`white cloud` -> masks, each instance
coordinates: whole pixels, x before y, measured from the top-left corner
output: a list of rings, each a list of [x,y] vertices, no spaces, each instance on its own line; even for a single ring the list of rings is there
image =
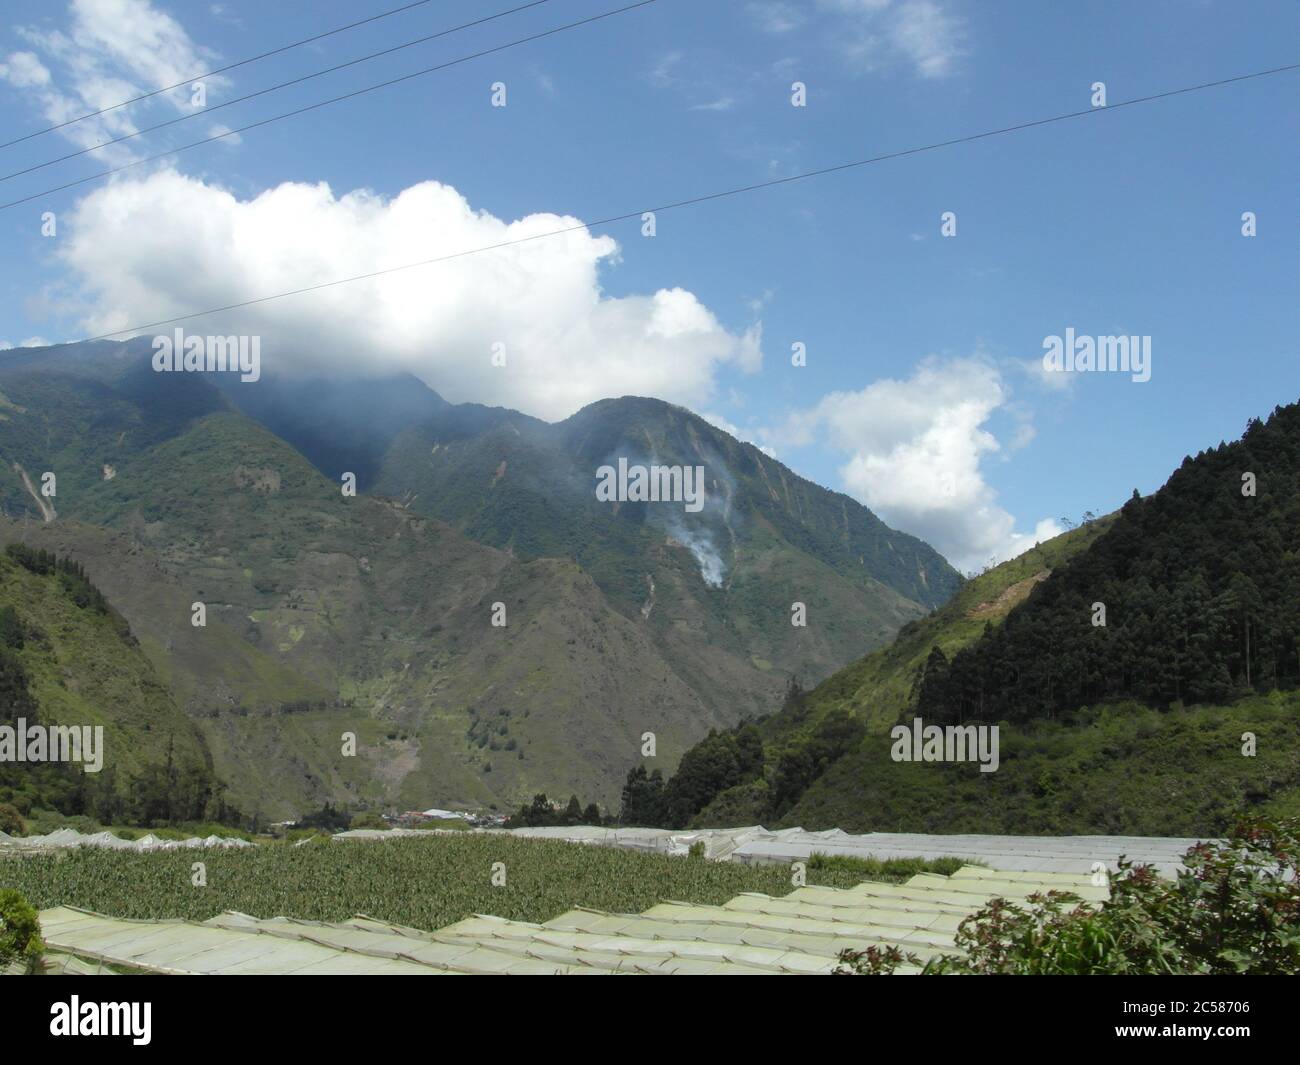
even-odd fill
[[[996,494],[982,476],[981,462],[1003,449],[986,425],[991,416],[1008,404],[1009,392],[997,368],[981,359],[927,360],[906,380],[883,379],[859,391],[829,393],[814,408],[794,414],[782,432],[791,443],[804,444],[819,436],[849,456],[840,472],[848,491],[889,523],[923,538],[962,569],[978,568],[991,558],[1001,561],[1060,531],[1049,519],[1038,522],[1032,534],[1016,533],[1016,519],[996,502]],[[1022,425],[1016,445],[1027,443]]]
[[[615,239],[578,230],[216,315],[184,326],[192,332],[261,335],[263,371],[412,372],[450,400],[505,404],[545,418],[561,418],[595,399],[624,394],[654,395],[689,407],[708,402],[723,368],[752,373],[761,367],[761,322],[738,334],[730,333],[693,294],[680,288],[615,298],[601,292],[600,270],[619,251]],[[80,288],[76,310],[87,332],[97,334],[200,310],[580,225],[576,218],[537,213],[510,223],[474,209],[456,189],[434,182],[419,183],[390,200],[363,190],[336,197],[327,186],[286,183],[245,201],[217,187],[169,170],[95,190],[74,211],[60,252]],[[494,343],[505,344],[506,366],[491,365]]]
[[[736,101],[733,97],[722,97],[709,102],[691,106],[688,110],[697,111],[713,111],[718,112],[731,110],[734,106]]]
[[[700,50],[686,51],[678,49],[662,54],[643,76],[656,90],[668,92],[682,99],[690,112],[731,112],[746,97],[757,78],[757,73],[721,56]]]
[[[242,144],[242,135],[232,132],[232,128],[223,123],[215,123],[208,128],[206,136],[213,138],[221,138],[219,143],[229,147],[234,147]]]
[[[217,54],[195,43],[177,21],[145,0],[71,0],[67,29],[21,26],[15,31],[42,56],[29,52],[12,53],[0,67],[0,79],[28,92],[44,120],[52,125],[68,122],[148,92],[181,82],[216,65]],[[64,127],[58,134],[82,149],[138,131],[129,109],[122,108]],[[139,158],[131,148],[119,145],[99,150],[95,157],[113,166]],[[177,112],[190,113],[190,92],[185,87],[147,102],[144,106],[166,99]],[[205,78],[209,101],[216,89],[229,83],[222,77]]]
[[[49,71],[34,53],[25,51],[11,53],[0,65],[0,78],[7,81],[17,88],[41,87],[49,84],[51,76]]]
[[[1026,359],[1014,361],[1014,365],[1023,372],[1040,387],[1051,392],[1070,392],[1073,388],[1079,375],[1051,370],[1044,366],[1042,355]]]
[[[754,439],[755,434],[748,430],[744,430],[738,427],[723,416],[707,412],[698,412],[700,417],[712,425],[742,442],[751,444],[770,457],[776,458],[776,450],[770,446],[761,443]]]
[[[941,77],[948,74],[960,52],[960,44],[963,33],[960,22],[946,11],[936,0],[906,0],[896,8],[895,17],[889,31],[893,45],[912,62],[918,73],[925,77]]]
[[[238,15],[231,11],[228,5],[220,3],[211,4],[209,10],[212,16],[222,21],[242,29],[244,25],[243,21]]]
[[[1008,452],[1014,452],[1027,446],[1037,437],[1037,430],[1033,425],[1026,422],[1019,425],[1008,447]]]
[[[785,0],[752,0],[746,6],[747,12],[765,32],[776,34],[784,34],[800,28],[806,21],[806,14],[792,3]]]
[[[215,53],[194,43],[180,24],[146,0],[72,0],[73,20],[70,40],[79,49],[92,51],[91,64],[115,63],[137,75],[151,89],[178,83],[204,71],[216,57]]]
[[[698,412],[700,417],[710,424],[719,429],[738,439],[741,439],[741,431],[736,425],[720,415],[714,413],[701,411],[703,412]]]
[[[875,71],[893,63],[906,63],[921,77],[934,78],[949,75],[963,51],[965,27],[961,19],[952,14],[944,0],[818,0],[817,6],[831,17],[830,36],[852,64],[862,70]],[[761,28],[772,34],[785,35],[802,27],[806,21],[806,13],[781,0],[756,0],[747,6],[748,12]]]
[[[665,88],[676,85],[680,79],[679,71],[685,56],[684,51],[674,50],[663,55],[649,72],[649,80],[658,87]]]

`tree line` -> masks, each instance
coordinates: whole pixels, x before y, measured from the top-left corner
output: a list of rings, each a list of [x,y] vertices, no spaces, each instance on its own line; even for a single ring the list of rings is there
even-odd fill
[[[929,722],[1018,721],[1059,714],[1106,700],[1132,698],[1152,706],[1228,702],[1246,694],[1296,686],[1300,676],[1300,405],[1277,409],[1266,423],[1252,419],[1242,440],[1188,458],[1159,492],[1143,500],[1136,492],[1098,542],[1046,579],[999,627],[987,626],[981,638],[948,661],[938,648],[932,651],[918,685],[918,713]]]

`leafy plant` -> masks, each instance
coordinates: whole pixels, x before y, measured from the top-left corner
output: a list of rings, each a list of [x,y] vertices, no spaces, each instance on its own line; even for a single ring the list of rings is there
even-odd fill
[[[309,845],[267,844],[241,849],[203,851],[210,886],[203,891],[177,891],[176,884],[188,882],[195,851],[136,852],[87,848],[0,862],[0,886],[17,889],[40,908],[67,904],[118,917],[207,919],[227,909],[269,918],[279,915],[311,920],[344,921],[358,913],[416,928],[437,929],[474,914],[491,914],[515,920],[543,922],[577,906],[623,913],[639,913],[667,898],[717,906],[745,891],[784,896],[792,889],[789,869],[782,865],[753,866],[485,833],[464,832],[381,842],[338,841],[323,837]],[[863,880],[855,871],[809,869],[808,884],[848,888]],[[495,862],[505,863],[509,878],[504,886],[493,886],[487,873]]]
[[[16,962],[29,973],[33,972],[44,950],[37,912],[18,891],[11,890],[0,890],[0,971]]]
[[[27,834],[27,824],[18,809],[10,803],[0,801],[0,831],[12,836],[21,836]]]
[[[1068,892],[1051,891],[1028,896],[1025,907],[998,897],[962,923],[955,937],[960,954],[940,956],[923,965],[916,956],[870,948],[842,953],[840,972],[870,975],[890,974],[903,964],[917,965],[926,974],[1098,975],[1102,974],[1253,975],[1300,974],[1300,820],[1272,823],[1259,818],[1241,821],[1226,841],[1194,845],[1184,856],[1184,868],[1173,881],[1158,876],[1152,868],[1120,860],[1109,898],[1098,907]]]

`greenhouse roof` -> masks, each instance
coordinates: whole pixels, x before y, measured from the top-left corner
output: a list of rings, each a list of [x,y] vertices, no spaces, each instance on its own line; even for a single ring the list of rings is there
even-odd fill
[[[229,911],[203,923],[177,920],[148,921],[114,918],[66,907],[45,910],[40,915],[51,971],[83,972],[124,970],[181,974],[378,974],[401,975],[472,974],[812,974],[833,972],[841,950],[893,945],[922,959],[954,950],[954,935],[960,922],[995,896],[1018,898],[1055,887],[1097,902],[1107,894],[1086,876],[964,867],[950,877],[920,873],[903,884],[864,883],[851,888],[801,887],[781,897],[746,892],[718,906],[665,901],[639,914],[616,914],[576,908],[542,924],[477,915],[436,931],[421,931],[360,916],[344,922],[326,923],[280,918],[260,919]]]

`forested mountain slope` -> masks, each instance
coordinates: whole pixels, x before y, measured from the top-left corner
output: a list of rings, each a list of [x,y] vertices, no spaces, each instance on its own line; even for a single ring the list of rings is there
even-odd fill
[[[792,692],[779,713],[752,726],[706,739],[682,760],[692,780],[670,780],[662,793],[706,800],[691,817],[696,825],[754,823],[890,831],[1200,833],[1222,831],[1237,811],[1253,806],[1284,815],[1300,806],[1300,405],[1291,405],[1249,425],[1241,440],[1189,457],[1158,492],[980,576],[931,618],[905,626],[894,643],[836,674],[808,693]],[[927,724],[998,725],[1002,756],[996,772],[981,773],[975,764],[894,761],[889,728],[918,716]]]
[[[177,707],[124,619],[87,578],[80,564],[41,550],[12,545],[0,555],[0,725],[14,730],[14,747],[0,763],[0,802],[12,805],[24,816],[43,809],[70,815],[87,814],[106,822],[162,823],[173,820],[202,820],[227,814],[223,789],[213,772],[212,759],[199,729]],[[81,761],[18,761],[20,736],[55,726],[92,730],[79,738],[92,741],[80,749]],[[102,729],[102,744],[96,743],[94,729]],[[40,757],[53,753],[47,742]]]
[[[917,704],[922,715],[938,720],[1029,720],[1109,699],[1130,698],[1161,708],[1177,703],[1220,703],[1245,693],[1294,687],[1300,679],[1300,404],[1278,409],[1267,421],[1252,421],[1242,439],[1188,458],[1157,494],[1127,503],[1104,538],[1041,585],[1005,624],[944,664],[928,669]]]

